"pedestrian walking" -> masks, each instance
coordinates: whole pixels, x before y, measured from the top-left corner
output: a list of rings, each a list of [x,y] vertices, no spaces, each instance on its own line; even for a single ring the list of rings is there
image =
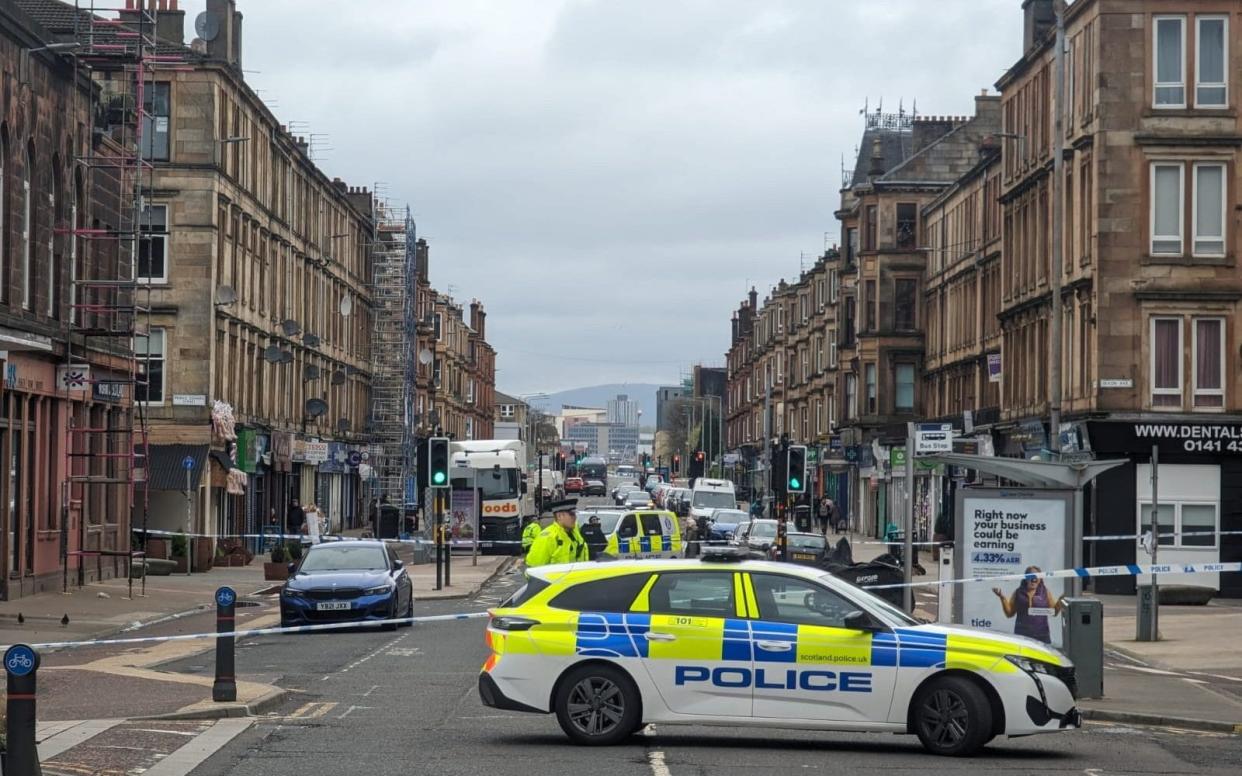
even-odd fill
[[[298,498],[291,498],[286,514],[285,535],[296,535],[302,532],[305,522],[305,512],[300,503]]]
[[[830,498],[825,497],[820,502],[817,516],[820,533],[826,536],[830,525],[832,525],[832,502]]]
[[[589,558],[588,546],[582,534],[578,528],[576,515],[577,499],[567,499],[550,504],[549,508],[553,513],[553,522],[541,531],[526,556],[526,564],[531,567],[544,565],[585,561]]]

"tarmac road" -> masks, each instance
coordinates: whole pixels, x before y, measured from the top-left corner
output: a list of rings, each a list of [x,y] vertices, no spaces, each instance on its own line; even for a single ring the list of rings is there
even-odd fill
[[[349,632],[255,639],[240,646],[238,662],[259,668],[296,693],[288,706],[261,719],[193,771],[202,775],[319,776],[426,773],[447,776],[474,774],[529,776],[533,773],[632,776],[825,773],[869,774],[924,773],[947,769],[964,774],[1235,774],[1242,771],[1242,737],[1092,723],[1079,732],[994,742],[976,759],[946,761],[925,755],[914,737],[660,726],[616,748],[592,749],[569,746],[551,716],[501,712],[484,707],[477,698],[476,676],[486,654],[479,620],[424,625],[395,633]],[[506,574],[485,587],[474,600],[418,604],[418,614],[476,610],[496,603],[521,582],[517,573]],[[190,669],[192,657],[177,668]]]

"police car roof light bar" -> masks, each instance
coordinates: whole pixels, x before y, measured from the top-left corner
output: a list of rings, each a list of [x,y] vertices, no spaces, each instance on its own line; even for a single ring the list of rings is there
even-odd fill
[[[749,552],[741,547],[729,546],[708,546],[702,548],[700,559],[704,562],[740,562],[749,558]]]

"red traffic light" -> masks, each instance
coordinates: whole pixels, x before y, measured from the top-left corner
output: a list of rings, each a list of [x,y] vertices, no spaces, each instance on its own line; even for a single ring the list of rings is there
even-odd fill
[[[695,454],[695,459],[700,462],[704,461],[705,457],[705,453],[702,451],[697,451]]]

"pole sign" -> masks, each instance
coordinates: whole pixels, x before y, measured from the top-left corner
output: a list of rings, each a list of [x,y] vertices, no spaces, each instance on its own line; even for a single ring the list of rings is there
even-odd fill
[[[29,675],[35,669],[36,659],[34,649],[24,644],[16,644],[7,650],[4,658],[6,672],[13,676],[22,677]]]
[[[183,469],[187,471],[187,472],[193,470],[195,467],[195,460],[193,456],[188,455],[183,458],[182,465]]]
[[[927,454],[947,452],[952,452],[953,426],[949,423],[940,424],[934,423],[920,423],[915,426],[915,454]]]
[[[1069,529],[1072,511],[1072,491],[1044,489],[1019,490],[995,488],[965,488],[957,491],[955,562],[954,577],[984,580],[963,585],[954,600],[954,622],[1026,637],[1061,647],[1062,628],[1059,621],[1063,608],[1064,579],[1008,581],[989,585],[986,578],[1067,568],[1072,565],[1072,533]]]
[[[235,591],[231,587],[223,586],[216,590],[215,599],[218,606],[224,608],[233,605],[237,599]]]

